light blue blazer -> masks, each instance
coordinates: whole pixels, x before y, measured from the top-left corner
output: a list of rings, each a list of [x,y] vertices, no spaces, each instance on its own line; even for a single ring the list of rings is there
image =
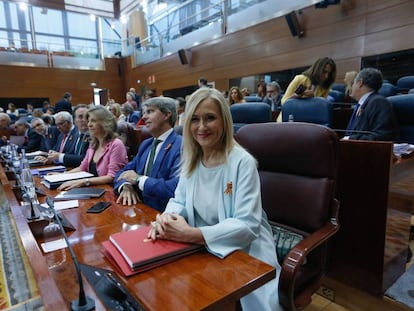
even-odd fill
[[[277,287],[280,271],[280,267],[278,263],[271,229],[261,203],[260,181],[255,160],[247,151],[240,147],[235,147],[229,154],[221,186],[222,192],[210,194],[219,197],[218,204],[218,223],[210,226],[199,227],[206,243],[207,250],[214,255],[222,258],[237,250],[241,250],[277,268],[277,278],[245,297],[241,301],[243,310],[282,310],[278,302],[278,294]],[[195,226],[195,215],[192,203],[197,200],[194,193],[194,189],[199,171],[198,166],[190,177],[180,176],[174,198],[170,199],[165,211],[170,213],[174,212],[183,216],[191,226]]]

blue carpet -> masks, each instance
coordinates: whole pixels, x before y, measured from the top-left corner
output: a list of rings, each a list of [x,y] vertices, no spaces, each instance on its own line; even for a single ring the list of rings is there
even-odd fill
[[[414,308],[414,264],[412,264],[408,270],[398,278],[396,282],[385,292],[385,295],[393,299],[410,307],[410,308]]]

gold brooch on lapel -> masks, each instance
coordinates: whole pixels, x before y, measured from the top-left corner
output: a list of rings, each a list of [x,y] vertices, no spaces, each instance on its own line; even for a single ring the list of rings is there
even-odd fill
[[[172,145],[170,142],[165,148],[166,151],[170,149]]]
[[[363,111],[364,110],[360,108],[357,112],[357,116],[360,117],[362,115]]]
[[[228,182],[226,188],[224,192],[224,194],[231,195],[232,195],[232,182]]]

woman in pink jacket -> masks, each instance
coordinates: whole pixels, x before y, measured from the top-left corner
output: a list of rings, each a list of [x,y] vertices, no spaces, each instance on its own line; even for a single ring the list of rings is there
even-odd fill
[[[112,184],[115,175],[127,162],[127,151],[121,140],[117,138],[116,131],[117,125],[114,115],[102,106],[94,106],[88,110],[88,127],[91,138],[91,141],[85,157],[79,167],[74,168],[69,172],[77,172],[84,171],[92,173],[94,177],[65,182],[57,189],[62,190],[68,190],[74,188],[93,185],[106,184]]]

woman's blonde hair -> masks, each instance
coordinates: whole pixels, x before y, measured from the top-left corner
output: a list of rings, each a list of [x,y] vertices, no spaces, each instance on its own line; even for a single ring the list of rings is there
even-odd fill
[[[222,152],[223,162],[226,162],[228,155],[234,146],[238,145],[233,136],[233,123],[228,103],[220,91],[212,88],[200,88],[191,95],[186,104],[186,118],[183,127],[183,147],[181,161],[181,172],[184,176],[188,176],[192,174],[201,159],[202,153],[201,147],[191,134],[191,127],[192,117],[195,111],[201,103],[207,99],[213,100],[218,106],[223,122],[223,129],[222,142],[223,148]]]
[[[94,106],[88,110],[88,121],[90,116],[96,118],[97,123],[102,126],[104,133],[104,142],[108,142],[118,136],[116,133],[117,128],[117,124],[114,115],[103,106]],[[95,151],[99,146],[99,142],[95,137],[91,137],[91,143],[94,147]]]

